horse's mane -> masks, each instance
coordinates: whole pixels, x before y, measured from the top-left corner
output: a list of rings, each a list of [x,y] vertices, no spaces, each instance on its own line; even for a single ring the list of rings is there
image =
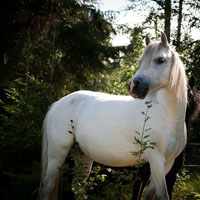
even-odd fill
[[[176,52],[172,49],[171,48],[172,54],[172,63],[169,78],[169,84],[168,86],[170,89],[175,95],[179,101],[184,103],[187,104],[187,81],[184,64],[183,63],[180,58],[177,52]]]

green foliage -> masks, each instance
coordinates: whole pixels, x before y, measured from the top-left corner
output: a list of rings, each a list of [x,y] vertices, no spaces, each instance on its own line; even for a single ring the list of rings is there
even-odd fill
[[[199,170],[193,170],[189,172],[188,170],[184,169],[178,174],[177,175],[177,179],[175,185],[173,194],[173,198],[179,200],[199,200],[200,198],[200,192],[199,194],[200,189],[199,185],[200,177]]]
[[[9,89],[6,89],[6,95],[9,102],[7,103],[1,101],[1,105],[6,113],[7,114],[1,114],[0,141],[0,150],[1,154],[0,159],[0,168],[2,172],[1,176],[1,180],[5,183],[1,190],[9,184],[9,193],[5,192],[2,198],[9,199],[11,194],[16,195],[16,199],[20,198],[24,199],[29,197],[38,186],[40,174],[40,161],[41,139],[41,130],[43,118],[49,102],[47,97],[48,87],[46,84],[39,82],[32,76],[29,80],[29,85],[32,89],[32,93],[28,96],[25,95],[25,90],[21,86],[23,83],[21,79],[17,80]],[[24,188],[24,193],[21,192],[21,188]]]
[[[94,89],[100,91],[102,91],[113,94],[122,95],[128,94],[127,87],[128,83],[130,79],[133,75],[138,67],[138,61],[142,53],[143,45],[143,41],[144,37],[143,30],[141,27],[136,27],[132,30],[131,34],[130,43],[122,53],[121,51],[121,57],[120,66],[117,66],[116,68],[104,71],[104,73],[100,74],[98,80],[97,78],[96,83]]]
[[[17,0],[15,1],[7,1],[4,6],[0,8],[1,12],[1,25],[0,58],[0,79],[0,105],[1,115],[0,120],[1,124],[0,129],[0,166],[2,186],[0,190],[3,199],[30,199],[31,194],[35,198],[37,192],[33,194],[34,190],[39,186],[40,172],[41,130],[44,115],[47,111],[48,107],[51,103],[64,95],[76,90],[83,88],[89,88],[93,77],[107,69],[107,67],[118,62],[119,51],[124,48],[112,47],[109,41],[110,35],[114,30],[109,22],[103,18],[105,17],[91,5],[92,1],[61,0],[55,1],[25,1]],[[112,64],[110,58],[115,61]]]
[[[147,107],[146,111],[144,113],[142,110],[141,114],[144,115],[144,121],[141,133],[136,130],[135,131],[138,135],[138,137],[134,137],[135,141],[134,144],[138,144],[140,146],[140,150],[136,152],[131,152],[133,156],[138,157],[138,163],[143,163],[143,160],[141,160],[141,157],[146,150],[149,149],[154,149],[155,144],[156,143],[149,140],[149,136],[147,132],[151,130],[151,128],[146,128],[146,124],[147,122],[150,118],[150,116],[148,116],[149,109],[152,107],[152,101],[146,101],[145,103]]]
[[[107,92],[108,93],[120,95],[121,94],[128,94],[127,86],[128,82],[132,76],[135,70],[128,66],[123,66],[121,67],[111,71],[113,72],[106,74],[102,74],[98,81],[98,87],[94,89],[96,89],[99,91]]]
[[[132,189],[134,181],[132,180],[136,180],[136,174],[135,167],[132,171],[131,168],[129,170],[124,168],[120,169],[114,169],[116,168],[109,169],[107,167],[108,172],[106,174],[102,174],[102,172],[103,168],[105,171],[105,167],[99,166],[93,168],[91,176],[95,182],[93,184],[93,188],[89,190],[88,191],[88,195],[89,193],[88,199],[96,199],[100,200],[107,199],[122,199],[127,200],[131,198],[132,194]],[[109,174],[108,177],[107,179],[107,174]]]

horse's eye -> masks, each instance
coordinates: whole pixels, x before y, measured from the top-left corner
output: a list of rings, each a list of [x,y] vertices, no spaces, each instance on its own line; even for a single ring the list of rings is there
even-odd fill
[[[161,64],[164,63],[165,59],[163,57],[159,57],[156,61],[157,64]]]

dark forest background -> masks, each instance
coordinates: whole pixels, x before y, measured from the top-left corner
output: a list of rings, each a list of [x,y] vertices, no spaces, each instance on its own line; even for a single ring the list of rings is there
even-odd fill
[[[41,129],[45,114],[52,103],[68,93],[82,89],[86,89],[117,94],[127,94],[126,87],[129,79],[134,73],[138,65],[137,61],[142,52],[144,36],[150,26],[155,32],[154,39],[159,37],[160,31],[158,27],[162,27],[171,43],[181,55],[186,67],[188,77],[193,75],[196,80],[196,87],[200,90],[200,40],[194,40],[191,35],[192,28],[200,29],[200,18],[194,13],[200,13],[200,0],[185,1],[154,0],[158,7],[159,12],[155,12],[154,8],[148,6],[150,0],[142,1],[144,9],[148,9],[149,13],[144,23],[131,29],[124,25],[112,26],[114,16],[112,12],[103,13],[95,7],[97,1],[93,0],[7,0],[0,3],[0,121],[0,198],[5,200],[12,199],[36,199],[40,176],[40,159],[42,134]],[[98,174],[100,166],[93,168],[93,177],[90,181],[90,199],[130,199],[132,182],[131,173],[126,170],[122,173],[114,169],[113,173],[117,180],[113,183],[107,181],[105,177]],[[196,182],[192,184],[194,174],[190,171],[195,171],[196,180],[200,180],[200,168],[183,170],[178,178],[179,184],[176,188],[176,199],[200,199],[200,189]],[[126,46],[113,46],[111,42],[111,35],[119,33],[125,33],[130,32],[130,44]],[[189,142],[200,143],[200,120],[191,124],[188,138]],[[189,149],[186,164],[200,164],[199,147]],[[62,190],[64,194],[69,189],[67,174],[62,180]],[[177,17],[176,28],[171,29],[172,17]],[[135,11],[137,1],[132,0],[133,12]],[[63,170],[63,175],[70,169],[67,165]],[[185,6],[189,12],[184,13]]]

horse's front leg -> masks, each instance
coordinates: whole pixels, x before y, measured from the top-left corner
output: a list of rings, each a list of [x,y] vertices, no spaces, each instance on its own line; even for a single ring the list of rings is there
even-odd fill
[[[154,193],[156,197],[156,200],[169,200],[169,198],[167,190],[165,178],[166,170],[165,162],[165,158],[157,152],[154,151],[150,156],[150,161],[149,159],[150,164],[151,174],[150,183],[148,187],[147,191],[145,195],[145,200],[152,200],[154,197]]]
[[[167,188],[170,200],[172,200],[172,197],[173,187],[176,181],[176,175],[179,171],[183,165],[185,157],[185,150],[183,150],[183,152],[176,158],[174,163],[172,167],[166,176],[166,178]]]
[[[151,177],[150,177],[149,181],[150,179],[150,181],[148,185],[147,190],[145,193],[145,200],[154,200],[155,198],[155,187]]]

